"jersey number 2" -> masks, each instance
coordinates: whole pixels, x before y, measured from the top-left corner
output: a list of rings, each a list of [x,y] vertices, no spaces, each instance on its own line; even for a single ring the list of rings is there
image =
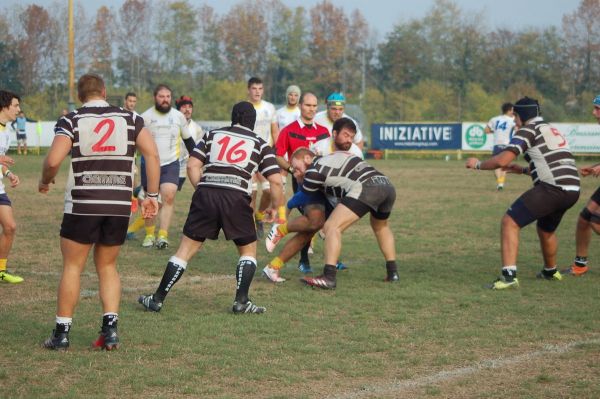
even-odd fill
[[[104,146],[104,143],[107,141],[114,131],[115,125],[114,121],[111,119],[104,119],[96,125],[94,129],[94,133],[99,134],[105,125],[108,125],[108,128],[102,137],[96,143],[92,145],[92,151],[96,152],[100,152],[115,151],[116,147],[114,146]]]

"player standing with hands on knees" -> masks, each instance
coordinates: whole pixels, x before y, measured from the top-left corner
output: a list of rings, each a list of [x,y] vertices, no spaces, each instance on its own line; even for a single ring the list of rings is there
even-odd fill
[[[537,231],[542,251],[544,266],[538,277],[550,280],[561,280],[563,275],[558,271],[556,258],[558,246],[557,238],[555,233],[565,212],[577,202],[580,192],[580,181],[574,158],[570,151],[566,140],[558,130],[542,119],[538,100],[525,97],[514,104],[514,108],[518,129],[508,145],[502,152],[485,161],[480,161],[476,158],[467,158],[466,167],[472,169],[491,170],[502,168],[510,172],[530,175],[535,186],[524,193],[509,207],[501,222],[501,249],[503,266],[500,277],[488,287],[496,290],[518,287],[517,270],[517,259],[520,229],[537,220]],[[523,167],[511,162],[522,153],[529,166]]]
[[[92,344],[93,348],[111,350],[119,345],[117,326],[121,289],[121,285],[116,263],[120,248],[125,240],[131,207],[134,153],[137,147],[145,158],[148,188],[147,197],[142,203],[142,214],[147,218],[154,217],[158,211],[158,198],[160,168],[158,152],[151,134],[144,126],[143,118],[136,114],[106,103],[106,89],[102,78],[94,74],[85,74],[77,81],[78,99],[83,103],[82,107],[60,118],[55,127],[55,137],[44,163],[38,190],[47,194],[64,158],[71,156],[69,175],[66,187],[64,214],[60,232],[61,239],[60,244],[63,257],[63,270],[58,290],[56,325],[52,335],[42,344],[46,349],[65,350],[69,347],[69,338],[74,310],[80,295],[80,277],[92,248],[99,284],[99,293],[103,309],[102,327],[99,338]]]

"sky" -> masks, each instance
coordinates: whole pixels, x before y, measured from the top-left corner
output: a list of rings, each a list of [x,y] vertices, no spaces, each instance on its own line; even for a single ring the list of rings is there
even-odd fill
[[[491,30],[498,28],[507,28],[513,30],[518,30],[528,27],[541,28],[552,25],[560,26],[562,22],[562,16],[567,13],[571,13],[576,10],[582,0],[452,0],[463,12],[474,13],[483,13],[482,24],[487,24]],[[391,32],[397,23],[422,18],[434,4],[434,0],[329,0],[335,5],[344,9],[348,14],[355,9],[360,10],[369,23],[370,27],[381,40],[387,33]],[[214,8],[218,14],[225,14],[233,5],[238,4],[241,0],[187,0],[192,4],[197,5],[206,4]],[[77,3],[83,4],[87,11],[91,13],[103,5],[117,9],[123,4],[124,0],[73,0]],[[67,3],[67,0],[3,0],[3,8],[18,4],[35,4],[47,7],[58,1]],[[297,7],[302,6],[308,9],[323,0],[281,0],[289,7]]]

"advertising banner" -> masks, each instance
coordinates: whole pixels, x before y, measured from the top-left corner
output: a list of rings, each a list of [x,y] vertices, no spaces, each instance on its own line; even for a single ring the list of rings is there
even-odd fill
[[[461,123],[410,123],[412,124],[399,123],[389,124],[373,124],[371,128],[372,136],[372,148],[379,150],[387,149],[408,150],[436,150],[461,149]]]

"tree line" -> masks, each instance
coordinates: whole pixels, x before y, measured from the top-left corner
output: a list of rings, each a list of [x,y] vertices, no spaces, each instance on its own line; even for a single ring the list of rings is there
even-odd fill
[[[562,25],[510,30],[505,28],[489,29],[493,17],[466,11],[450,0],[437,0],[424,17],[400,22],[383,38],[378,38],[359,10],[346,10],[325,0],[310,8],[289,8],[280,0],[241,0],[221,16],[208,5],[194,6],[186,0],[125,0],[119,8],[100,7],[92,16],[77,1],[74,14],[75,34],[76,76],[91,71],[101,74],[107,81],[111,98],[117,99],[130,90],[138,93],[141,109],[152,104],[152,88],[159,83],[168,83],[177,95],[191,95],[195,101],[195,117],[199,119],[228,119],[231,104],[245,97],[245,82],[251,76],[260,76],[265,82],[265,99],[282,104],[286,86],[293,84],[314,92],[323,100],[332,91],[343,91],[349,103],[361,106],[367,122],[400,121],[456,121],[485,120],[498,113],[500,103],[526,95],[540,99],[545,116],[554,121],[591,121],[590,102],[600,89],[600,0],[581,0],[578,8],[563,16]],[[0,15],[0,87],[22,93],[24,109],[33,117],[53,120],[68,101],[68,49],[67,4],[62,0],[46,8],[34,4],[5,8]]]

